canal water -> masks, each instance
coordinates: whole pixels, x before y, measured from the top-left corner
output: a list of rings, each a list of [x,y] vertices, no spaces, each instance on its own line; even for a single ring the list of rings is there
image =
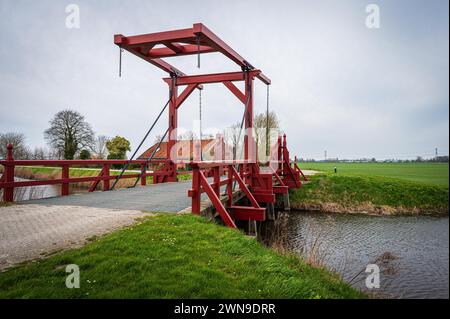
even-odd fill
[[[292,212],[287,216],[285,245],[288,249],[311,259],[325,264],[327,268],[337,271],[345,281],[349,282],[356,288],[372,293],[376,296],[390,298],[449,298],[449,217],[409,216],[378,216],[335,214],[326,214],[314,212]],[[367,289],[365,284],[368,273],[364,273],[367,265],[373,263],[380,265],[380,288]]]
[[[40,186],[19,187],[15,188],[14,193],[14,201],[24,201],[34,199],[39,199],[43,198],[56,197],[61,195],[61,185],[38,185]],[[86,192],[86,190],[75,186],[75,185],[71,184],[69,190],[70,190],[70,194]],[[15,177],[15,181],[29,181],[29,179],[19,178],[21,177]],[[0,194],[2,191],[0,189]]]

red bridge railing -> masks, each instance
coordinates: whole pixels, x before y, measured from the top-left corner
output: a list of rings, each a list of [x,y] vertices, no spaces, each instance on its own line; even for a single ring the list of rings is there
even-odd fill
[[[7,146],[7,156],[5,160],[0,160],[0,164],[4,167],[3,175],[0,178],[0,190],[3,189],[3,202],[14,202],[14,188],[23,187],[45,185],[61,185],[61,196],[69,195],[69,185],[73,183],[92,182],[88,190],[90,192],[95,190],[100,182],[102,183],[102,190],[107,192],[110,188],[110,181],[115,179],[119,176],[110,174],[110,166],[119,164],[123,165],[129,162],[128,160],[14,160],[13,155],[13,147],[11,144]],[[61,178],[55,179],[24,181],[15,181],[14,179],[16,166],[34,166],[61,167]],[[147,172],[147,166],[148,162],[145,160],[132,160],[129,164],[140,167],[141,171],[140,173],[123,174],[119,179],[135,179],[140,178],[140,185],[147,185],[147,177],[151,176],[154,178],[158,175],[164,175],[164,171],[152,172]],[[96,166],[101,168],[100,172],[97,176],[75,177],[71,177],[69,173],[69,169],[74,166]],[[151,163],[154,164],[163,163],[165,160],[152,160]]]
[[[226,226],[236,228],[234,220],[247,220],[264,221],[266,218],[266,208],[260,206],[258,202],[275,202],[275,197],[272,192],[264,192],[259,188],[254,186],[254,180],[258,174],[264,184],[264,175],[269,175],[271,180],[272,174],[260,174],[254,170],[258,169],[258,164],[252,164],[236,161],[226,163],[208,163],[204,162],[192,163],[192,187],[188,192],[188,196],[192,198],[192,214],[200,214],[201,208],[201,194],[206,193]],[[233,204],[233,191],[235,182],[248,200],[251,206],[239,206]],[[220,199],[221,193],[220,187],[226,185],[227,200],[224,205]],[[208,176],[212,178],[212,182],[208,182]],[[240,167],[239,172],[236,168],[236,165]],[[225,173],[226,178],[221,178],[224,174]],[[284,187],[286,192],[288,187]],[[269,184],[272,185],[272,179]]]

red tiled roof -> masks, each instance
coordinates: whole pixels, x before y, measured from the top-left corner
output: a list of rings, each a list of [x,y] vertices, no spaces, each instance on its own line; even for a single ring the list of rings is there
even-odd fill
[[[153,159],[167,159],[167,142],[162,142],[159,148],[153,157]],[[210,150],[212,156],[214,153],[214,147],[215,143],[210,145],[207,145],[217,140],[213,139],[205,139],[201,141],[201,146],[202,152],[206,152]],[[194,149],[193,144],[193,140],[178,140],[177,142],[179,146],[185,148],[189,147],[190,153],[190,159],[193,160],[193,153]],[[138,159],[148,159],[154,151],[158,144],[157,142],[153,145],[138,157]]]

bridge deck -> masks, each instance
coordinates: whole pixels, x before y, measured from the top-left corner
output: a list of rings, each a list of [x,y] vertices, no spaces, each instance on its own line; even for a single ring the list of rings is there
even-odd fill
[[[24,201],[20,204],[60,205],[69,206],[83,206],[99,208],[137,210],[142,210],[156,212],[177,212],[191,206],[191,198],[186,194],[191,187],[193,181],[183,181],[175,183],[154,184],[143,187],[138,187],[126,189],[121,189],[105,192],[100,191],[96,192],[70,195],[70,196],[48,198]]]

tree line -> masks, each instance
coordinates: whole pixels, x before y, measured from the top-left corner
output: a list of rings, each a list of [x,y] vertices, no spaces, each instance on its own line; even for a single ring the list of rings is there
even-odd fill
[[[44,131],[44,137],[49,148],[40,147],[31,148],[27,145],[25,135],[22,133],[14,132],[0,133],[0,158],[6,158],[7,150],[6,146],[11,143],[14,147],[14,159],[31,159],[35,160],[52,159],[126,159],[126,152],[131,150],[130,143],[126,138],[119,136],[112,138],[102,135],[96,135],[91,126],[79,112],[68,109],[57,112],[49,122],[49,128]]]
[[[68,160],[77,159],[126,159],[126,152],[131,151],[130,142],[125,138],[117,135],[113,138],[103,135],[96,135],[92,127],[86,120],[84,116],[76,111],[67,109],[58,112],[53,116],[49,122],[49,127],[44,132],[44,137],[48,147],[36,147],[32,149],[27,146],[25,135],[21,133],[14,132],[0,133],[0,158],[6,158],[7,150],[6,146],[10,143],[14,145],[14,159],[31,159],[35,160],[56,159],[64,159]],[[265,113],[257,114],[254,118],[254,130],[256,142],[261,153],[265,153],[266,127],[268,123],[270,131],[278,130],[279,126],[277,117],[274,112],[270,112],[268,118]],[[241,129],[241,122],[237,122],[224,132],[226,143],[232,145],[235,150],[239,142],[242,143],[244,133]],[[191,130],[187,132],[179,135],[177,139],[192,139],[197,138]],[[202,134],[202,139],[215,137],[210,134]],[[159,135],[155,137],[155,143],[160,142],[161,136]]]

